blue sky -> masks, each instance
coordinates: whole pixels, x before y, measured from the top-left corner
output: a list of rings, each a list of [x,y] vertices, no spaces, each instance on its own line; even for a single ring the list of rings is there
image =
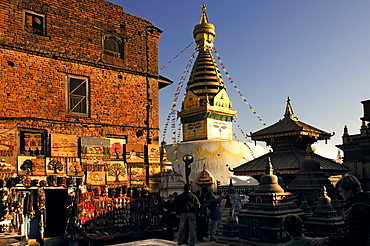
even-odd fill
[[[175,82],[160,91],[160,116],[161,140],[168,115],[171,109],[177,87],[195,47],[194,42],[188,49],[184,50],[193,40],[192,32],[200,17],[202,3],[206,3],[209,22],[216,26],[215,46],[227,72],[237,86],[237,90],[231,85],[223,73],[223,77],[233,104],[233,108],[238,110],[238,126],[234,123],[234,130],[240,141],[246,141],[241,132],[248,133],[257,131],[276,122],[283,117],[287,97],[290,97],[294,113],[302,121],[318,128],[335,134],[327,144],[319,142],[316,146],[316,153],[329,158],[336,158],[338,150],[335,145],[342,143],[343,128],[346,124],[350,134],[359,134],[363,112],[361,101],[370,99],[370,0],[345,1],[341,0],[312,0],[308,1],[298,0],[206,0],[202,1],[194,0],[115,0],[110,2],[123,6],[125,12],[147,19],[163,31],[159,41],[159,69],[165,67],[159,73]],[[166,142],[171,143],[171,131],[167,129]],[[247,100],[248,104],[238,95],[239,90]],[[266,123],[265,127],[257,115]],[[251,111],[249,105],[255,110],[256,114]],[[180,110],[180,101],[176,110]],[[184,87],[181,94],[186,92]]]

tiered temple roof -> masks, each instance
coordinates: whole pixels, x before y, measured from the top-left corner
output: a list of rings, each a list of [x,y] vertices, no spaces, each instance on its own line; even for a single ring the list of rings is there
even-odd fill
[[[332,134],[309,125],[298,120],[295,116],[288,97],[284,118],[276,123],[259,131],[251,134],[251,138],[256,141],[263,141],[273,149],[273,151],[253,160],[239,166],[233,169],[234,175],[240,175],[257,176],[263,174],[264,170],[264,165],[269,158],[273,161],[275,169],[278,169],[282,175],[289,174],[296,174],[300,169],[300,163],[308,158],[318,162],[320,165],[320,170],[331,175],[343,174],[348,172],[348,168],[332,160],[313,153],[310,145],[319,140],[329,140]]]

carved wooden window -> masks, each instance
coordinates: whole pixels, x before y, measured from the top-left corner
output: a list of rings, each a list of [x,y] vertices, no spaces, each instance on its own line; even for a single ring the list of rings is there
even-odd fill
[[[38,35],[45,36],[46,34],[45,15],[37,13],[30,11],[25,11],[24,14],[24,28],[26,32]]]
[[[105,37],[103,45],[104,50],[104,54],[118,58],[122,58],[123,48],[122,41],[115,37],[109,36],[111,37]]]
[[[67,79],[67,96],[68,100],[67,105],[67,114],[85,117],[88,116],[89,110],[88,111],[89,104],[88,81],[88,79],[83,77],[68,76]]]

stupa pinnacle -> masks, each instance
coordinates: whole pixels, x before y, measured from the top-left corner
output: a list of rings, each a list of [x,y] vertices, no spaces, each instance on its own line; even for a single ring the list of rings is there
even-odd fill
[[[232,117],[236,114],[236,110],[232,110],[232,106],[220,71],[214,58],[211,53],[216,33],[214,25],[208,22],[206,10],[206,6],[203,4],[199,23],[194,27],[193,36],[197,45],[198,54],[190,75],[186,90],[186,96],[182,105],[182,111],[178,113],[183,125],[183,140],[186,141],[206,139],[232,139]]]
[[[194,27],[193,36],[197,46],[197,55],[187,83],[186,91],[186,95],[182,103],[181,111],[177,115],[181,119],[182,129],[182,142],[165,146],[168,158],[173,164],[173,169],[182,175],[186,174],[186,166],[182,158],[186,155],[191,155],[194,160],[190,165],[191,173],[187,178],[192,185],[193,191],[198,190],[203,194],[217,189],[217,182],[221,185],[227,185],[233,175],[228,168],[233,168],[248,160],[258,157],[267,152],[263,147],[250,142],[241,142],[232,140],[233,135],[232,124],[232,120],[236,113],[232,108],[231,101],[226,91],[226,87],[223,80],[220,70],[212,54],[214,41],[216,36],[215,26],[210,23],[206,11],[206,7],[203,3],[199,22]],[[241,181],[241,179],[234,178]]]

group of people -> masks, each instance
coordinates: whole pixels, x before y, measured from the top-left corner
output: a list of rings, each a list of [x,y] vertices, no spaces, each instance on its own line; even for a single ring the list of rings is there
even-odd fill
[[[198,194],[198,196],[191,191],[190,185],[186,184],[184,186],[184,192],[179,195],[176,198],[171,194],[163,206],[163,217],[166,224],[167,238],[169,240],[174,240],[174,227],[176,227],[178,215],[180,219],[178,227],[178,245],[186,243],[190,245],[195,245],[195,240],[202,241],[208,234],[208,225],[210,220],[210,241],[216,241],[216,233],[218,222],[221,218],[220,209],[220,203],[225,196],[221,195],[216,198],[211,190],[206,194],[204,198]]]
[[[370,192],[363,191],[359,181],[354,175],[346,174],[337,182],[336,187],[339,193],[347,203],[346,218],[346,228],[347,232],[345,235],[313,238],[307,237],[302,233],[303,227],[303,221],[298,215],[292,214],[287,215],[283,220],[283,227],[291,238],[290,242],[285,245],[290,246],[323,246],[327,245],[344,246],[350,245],[363,246],[370,245]],[[176,199],[171,194],[168,200],[163,207],[164,217],[167,224],[168,240],[174,240],[174,233],[173,229],[176,225],[176,216],[180,216],[178,240],[179,245],[184,244],[188,236],[188,245],[195,245],[195,237],[199,242],[207,235],[208,219],[211,221],[210,236],[210,240],[216,240],[215,234],[218,222],[221,218],[219,205],[224,196],[215,197],[212,192],[208,192],[204,199],[198,198],[191,190],[190,186],[185,184],[183,193],[178,195]]]

